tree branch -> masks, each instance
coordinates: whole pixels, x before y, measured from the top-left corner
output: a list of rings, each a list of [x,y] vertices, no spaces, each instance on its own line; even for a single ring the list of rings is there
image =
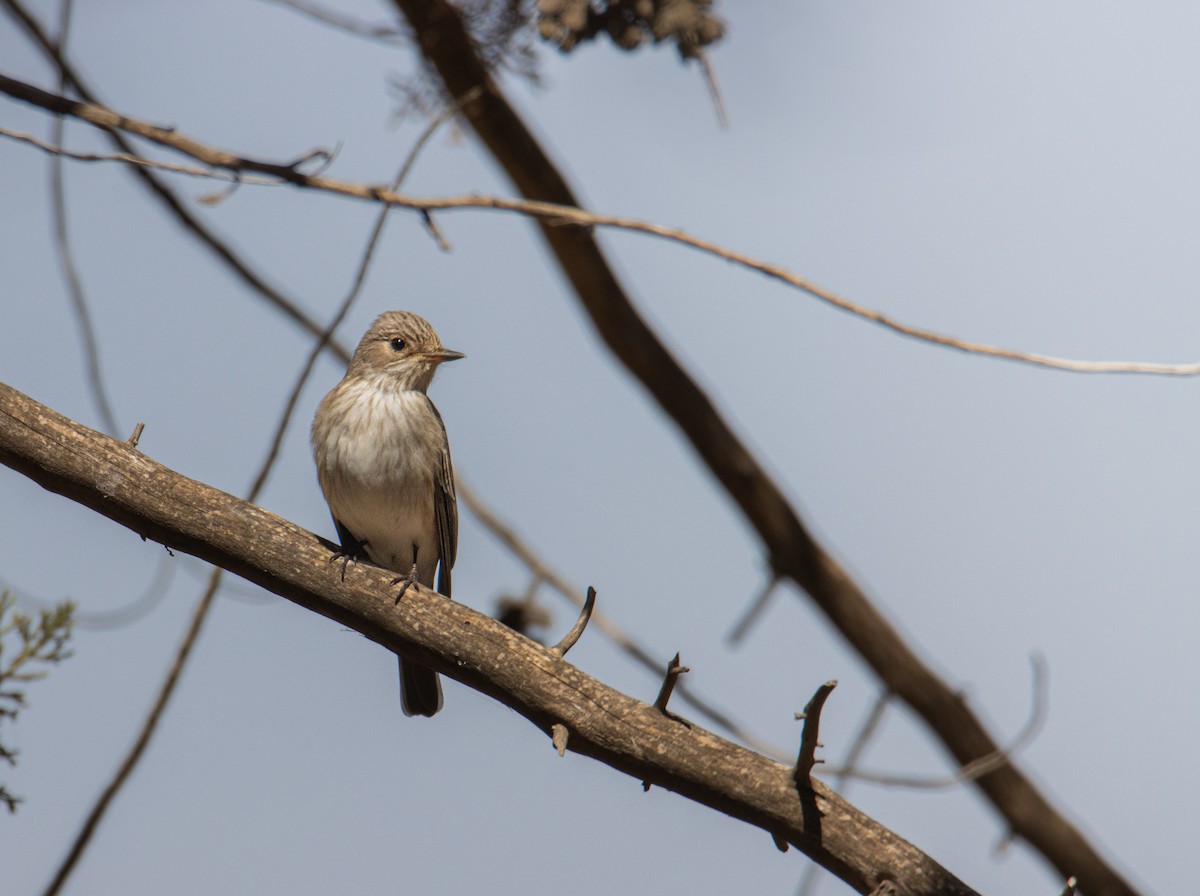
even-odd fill
[[[6,385],[0,383],[0,462],[146,537],[204,559],[360,633],[391,650],[403,653],[515,709],[548,735],[556,724],[569,730],[569,747],[640,780],[646,780],[758,827],[797,847],[864,894],[888,880],[908,894],[970,894],[974,892],[928,857],[817,782],[812,784],[822,813],[820,841],[806,828],[790,769],[695,726],[678,723],[652,707],[605,686],[541,646],[488,617],[422,588],[412,589],[403,601],[380,600],[394,574],[367,564],[356,564],[344,583],[330,558],[331,546],[274,514],[161,466],[130,446],[70,421]]]
[[[199,142],[175,130],[124,115],[92,102],[74,101],[0,74],[0,92],[60,115],[69,115],[105,130],[115,141],[124,131],[184,154],[212,167],[237,172],[257,172],[280,183],[354,199],[392,205],[420,212],[428,226],[432,211],[472,209],[513,212],[537,219],[544,232],[602,227],[624,230],[664,239],[722,259],[790,286],[831,306],[909,338],[969,353],[1079,373],[1119,373],[1192,377],[1200,374],[1200,362],[1170,363],[1139,361],[1094,361],[1048,356],[960,338],[904,323],[880,311],[834,293],[780,266],[771,264],[676,229],[636,219],[585,211],[566,199],[537,199],[538,193],[527,193],[524,200],[475,194],[449,197],[418,197],[402,195],[384,185],[354,182],[303,172],[302,165],[326,151],[318,150],[289,163],[249,158]],[[150,177],[150,168],[173,168],[146,159],[135,163],[125,162],[143,177]],[[12,132],[8,136],[49,152],[60,150]],[[295,318],[297,309],[280,307]],[[115,157],[87,161],[126,161]],[[186,169],[182,173],[203,174],[199,169]],[[465,94],[455,96],[456,102],[464,102]],[[262,183],[251,177],[239,181]],[[151,181],[157,191],[163,186]],[[181,216],[181,206],[172,210]],[[2,6],[13,0],[0,0]],[[297,320],[308,329],[308,322]]]

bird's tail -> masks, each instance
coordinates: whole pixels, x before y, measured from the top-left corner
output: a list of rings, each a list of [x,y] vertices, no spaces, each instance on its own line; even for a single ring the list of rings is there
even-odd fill
[[[402,709],[406,716],[422,716],[431,717],[441,709],[443,704],[442,692],[438,674],[430,669],[401,657],[399,661],[399,669]]]

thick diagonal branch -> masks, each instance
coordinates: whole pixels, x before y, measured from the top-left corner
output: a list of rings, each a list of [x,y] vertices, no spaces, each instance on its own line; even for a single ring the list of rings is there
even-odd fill
[[[539,220],[540,231],[604,342],[676,423],[761,538],[773,568],[801,586],[878,675],[886,687],[914,709],[961,765],[1001,749],[955,691],[933,674],[835,560],[814,539],[782,493],[714,408],[708,397],[675,360],[632,305],[588,228],[556,227]],[[479,99],[463,105],[466,119],[517,189],[525,198],[573,206],[579,204],[562,175],[490,76],[465,29],[459,11],[445,0],[394,0],[413,30],[418,46],[454,100],[480,89]],[[1064,875],[1078,874],[1090,896],[1128,894],[1135,891],[1011,762],[975,781],[1017,835],[1027,840]]]
[[[331,548],[306,531],[262,509],[161,466],[130,446],[66,419],[10,387],[0,384],[0,462],[147,537],[215,564],[502,701],[548,733],[558,724],[570,730],[569,748],[761,828],[794,845],[864,894],[888,879],[910,894],[969,894],[973,892],[919,850],[876,823],[822,785],[814,784],[822,815],[822,833],[819,843],[805,827],[790,769],[695,726],[680,725],[651,706],[616,692],[576,669],[554,653],[484,615],[420,588],[398,604],[386,597],[391,573],[362,563],[341,583],[338,568],[328,562]]]

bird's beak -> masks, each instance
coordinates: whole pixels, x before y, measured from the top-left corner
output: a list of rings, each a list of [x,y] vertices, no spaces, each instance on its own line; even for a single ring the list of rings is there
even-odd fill
[[[447,361],[457,360],[466,357],[463,353],[451,350],[442,349],[437,351],[423,352],[421,355],[422,358],[433,363],[438,364]]]

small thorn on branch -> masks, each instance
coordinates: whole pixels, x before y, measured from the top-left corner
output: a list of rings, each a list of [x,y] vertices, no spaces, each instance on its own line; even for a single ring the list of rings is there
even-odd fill
[[[1061,896],[1076,896],[1077,892],[1077,879],[1075,876],[1071,876],[1066,880],[1064,889],[1061,892]]]
[[[800,748],[793,774],[793,779],[797,785],[808,786],[812,770],[815,764],[821,761],[815,758],[816,749],[821,745],[818,740],[820,714],[826,700],[837,684],[837,680],[830,680],[819,687],[802,712],[796,714],[796,718],[804,721]]]
[[[566,750],[569,737],[569,731],[566,726],[560,723],[555,723],[551,729],[552,741],[560,757],[565,755]]]
[[[579,616],[572,627],[563,639],[549,650],[560,657],[564,657],[580,638],[590,620],[596,600],[597,593],[593,587],[589,586],[586,599]]]
[[[771,834],[772,838],[775,845],[778,850],[783,853],[787,852],[789,848],[789,844],[783,837],[778,834]]]
[[[144,422],[138,422],[135,427],[132,434],[126,443],[131,447],[137,447],[145,427]]]
[[[689,667],[683,666],[680,662],[680,653],[677,652],[668,665],[663,683],[654,705],[661,713],[679,721],[683,720],[667,711],[667,705],[681,674],[691,671]]]

